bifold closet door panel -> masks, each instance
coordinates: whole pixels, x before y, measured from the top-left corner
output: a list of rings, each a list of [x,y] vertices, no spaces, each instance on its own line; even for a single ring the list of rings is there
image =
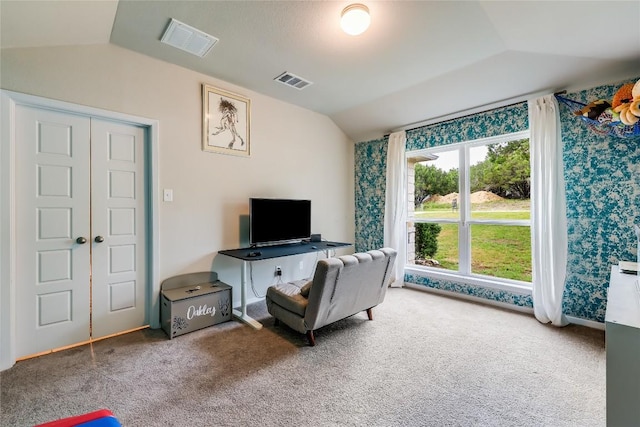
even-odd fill
[[[17,105],[15,118],[16,146],[15,176],[18,184],[15,192],[16,290],[16,356],[21,357],[89,340],[90,280],[90,119],[86,117]]]
[[[145,129],[136,126],[93,119],[91,128],[92,210],[92,283],[92,338],[99,338],[148,324],[146,309],[146,207],[145,160]]]

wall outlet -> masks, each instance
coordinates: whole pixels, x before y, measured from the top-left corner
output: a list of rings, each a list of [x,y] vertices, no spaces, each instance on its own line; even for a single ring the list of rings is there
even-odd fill
[[[281,266],[276,266],[275,269],[275,276],[282,276],[282,271]]]

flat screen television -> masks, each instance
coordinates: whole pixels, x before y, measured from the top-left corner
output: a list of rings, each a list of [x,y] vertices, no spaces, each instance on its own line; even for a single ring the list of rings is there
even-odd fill
[[[269,245],[300,241],[309,238],[311,234],[311,200],[260,198],[250,198],[249,211],[250,244],[254,246]]]

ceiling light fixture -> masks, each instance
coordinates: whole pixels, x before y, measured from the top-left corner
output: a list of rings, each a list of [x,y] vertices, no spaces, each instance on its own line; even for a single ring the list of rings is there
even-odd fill
[[[358,35],[364,32],[369,27],[371,19],[369,13],[369,9],[364,4],[352,4],[343,9],[341,16],[341,27],[346,34],[353,35]]]

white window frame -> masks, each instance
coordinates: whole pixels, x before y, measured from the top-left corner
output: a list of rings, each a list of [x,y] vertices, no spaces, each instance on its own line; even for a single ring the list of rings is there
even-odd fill
[[[406,264],[404,273],[421,275],[438,279],[522,293],[529,293],[533,283],[521,281],[471,273],[471,226],[476,224],[493,225],[528,226],[531,230],[534,224],[529,220],[500,220],[472,219],[471,214],[471,207],[469,202],[470,190],[470,180],[469,176],[470,164],[470,151],[472,147],[506,142],[530,138],[530,131],[526,130],[497,136],[472,140],[425,149],[409,151],[406,154],[406,161],[417,157],[437,154],[441,152],[459,150],[459,198],[458,203],[459,215],[458,219],[430,219],[418,218],[414,215],[408,216],[405,231],[410,223],[449,223],[458,224],[458,271],[448,270],[435,267]],[[409,243],[408,238],[405,238],[405,242]]]

